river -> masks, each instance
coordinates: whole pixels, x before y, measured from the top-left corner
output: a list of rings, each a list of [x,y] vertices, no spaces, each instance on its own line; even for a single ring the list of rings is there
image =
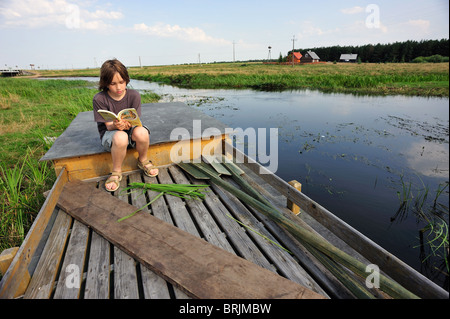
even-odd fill
[[[149,90],[162,96],[161,102],[181,101],[221,121],[230,128],[267,128],[267,136],[270,128],[277,128],[278,153],[276,174],[286,181],[297,180],[302,184],[302,192],[368,237],[448,290],[448,278],[443,261],[439,256],[431,257],[422,262],[422,258],[430,253],[429,245],[421,246],[419,231],[426,225],[423,218],[418,218],[418,211],[434,218],[436,210],[448,222],[449,190],[449,98],[437,98],[394,96],[361,96],[346,94],[331,94],[308,90],[269,92],[249,90],[199,90],[183,89],[145,81],[131,80],[129,87],[142,91]],[[82,78],[96,82],[98,78]],[[402,205],[404,197],[410,199]],[[440,250],[436,253],[443,256],[444,252]],[[239,140],[235,143],[247,143]]]

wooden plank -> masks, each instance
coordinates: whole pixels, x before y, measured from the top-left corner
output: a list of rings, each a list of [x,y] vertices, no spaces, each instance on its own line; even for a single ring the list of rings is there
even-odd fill
[[[169,299],[170,297],[169,287],[167,282],[152,271],[143,265],[141,265],[141,276],[143,287],[144,298],[149,299]],[[174,224],[168,208],[165,202],[164,197],[160,197],[151,204],[151,211],[148,206],[147,206],[142,209],[142,213],[151,213],[156,217],[172,225]],[[140,208],[147,204],[143,196],[140,196],[133,192],[131,195],[133,205]],[[153,184],[158,182],[157,178],[144,175],[144,182],[147,183]],[[140,174],[134,174],[129,176],[130,182],[141,182],[141,178]],[[180,291],[177,287],[172,287],[177,298],[183,298],[188,297]],[[149,190],[147,192],[150,202],[160,193]]]
[[[191,213],[195,219],[204,236],[207,241],[229,252],[234,253],[232,246],[227,241],[224,233],[219,228],[214,220],[209,213],[207,209],[204,205],[202,201],[188,199],[185,201],[189,208]],[[178,184],[189,184],[189,180],[185,177],[180,168],[173,166],[169,168],[174,180]]]
[[[14,298],[22,295],[25,291],[29,283],[31,277],[28,271],[28,267],[36,250],[41,237],[46,228],[47,224],[51,217],[57,202],[60,193],[64,185],[68,179],[66,170],[62,169],[49,194],[39,212],[25,239],[7,271],[0,282],[0,299]]]
[[[17,253],[19,249],[19,247],[10,247],[12,248],[5,249],[0,255],[0,275],[1,275],[5,274],[11,263]]]
[[[69,180],[73,180],[77,179],[84,180],[94,178],[100,176],[105,176],[111,173],[112,167],[111,154],[108,152],[88,155],[54,159],[55,172],[58,174],[65,167],[69,174]],[[149,159],[158,167],[166,165],[172,164],[171,152],[174,147],[183,147],[180,145],[185,144],[186,150],[178,160],[181,161],[189,161],[197,153],[201,154],[203,147],[218,147],[221,143],[221,138],[209,140],[197,140],[197,144],[190,140],[174,142],[170,142],[159,144],[151,144],[147,154]],[[135,149],[128,149],[127,154],[122,165],[122,172],[127,172],[134,171],[138,169],[137,165],[138,153]]]
[[[75,220],[72,229],[64,260],[53,299],[75,299],[79,298],[83,272],[89,236],[89,228]],[[78,279],[78,283],[74,281]]]
[[[326,295],[323,290],[299,264],[285,251],[269,242],[264,238],[250,230],[249,234],[258,244],[261,250],[265,252],[268,257],[282,274],[291,280],[322,294]],[[229,206],[229,208],[237,218],[239,220],[245,225],[249,227],[273,241],[282,246],[263,226],[248,210],[238,199],[216,185],[211,185],[215,190]]]
[[[170,299],[170,294],[168,286],[165,280],[160,277],[143,265],[141,265],[140,270],[143,290],[144,298],[149,299]],[[171,223],[171,218],[163,198],[161,197],[151,204],[152,208],[153,214],[159,216],[161,220],[166,220]],[[145,197],[139,192],[132,192],[131,195],[132,204],[137,207],[141,208],[147,204]],[[138,182],[142,182],[142,178],[140,173],[129,175],[129,183]],[[149,178],[143,182],[150,183],[157,183],[156,177],[147,177]],[[148,191],[150,201],[159,193],[156,192]],[[149,208],[147,206],[143,208],[143,213],[149,213]],[[160,211],[164,209],[166,213]]]
[[[295,215],[298,215],[300,212],[300,207],[294,203],[290,200],[287,200],[287,208],[292,211]],[[296,189],[301,192],[301,183],[295,180],[293,180],[287,183]]]
[[[141,275],[143,288],[144,298],[147,299],[170,299],[170,294],[168,288],[167,282],[162,278],[146,267],[141,264]]]
[[[136,264],[133,258],[115,246],[113,250],[114,254],[114,299],[139,299],[137,281]],[[127,187],[127,177],[124,176],[120,183],[121,185],[119,191],[114,192],[114,196],[118,198],[123,202],[128,203],[128,195],[124,192],[121,191]]]
[[[138,299],[139,297],[137,282],[136,268],[136,264],[133,258],[117,247],[115,245],[114,250],[114,299]]]
[[[252,239],[248,236],[245,228],[241,226],[226,215],[230,215],[230,213],[213,191],[208,187],[204,201],[208,207],[210,212],[224,230],[240,256],[266,269],[276,271],[275,267],[271,264],[254,243]],[[193,181],[194,184],[199,184],[203,181]]]
[[[66,241],[68,237],[72,218],[60,209],[57,217],[44,249],[41,257],[28,287],[24,295],[24,299],[49,299],[52,292],[58,269],[63,253]]]
[[[170,224],[170,225],[174,225],[174,222],[172,218],[164,197],[160,197],[151,204],[151,213],[157,218]],[[160,296],[164,299],[169,298],[170,296],[168,284],[166,281],[150,270],[143,265],[142,265],[144,269],[146,269],[157,277],[158,277],[158,280],[153,280],[151,281],[159,286],[152,285],[150,293],[146,292],[144,286],[144,293],[146,297],[154,295]],[[157,177],[149,177],[144,174],[144,182],[149,183],[158,183]],[[154,191],[148,190],[147,193],[150,201],[154,199],[159,193]],[[180,296],[187,296],[179,290],[175,285],[173,288],[176,298],[180,298]],[[147,208],[144,209],[147,210]]]
[[[86,299],[107,299],[110,295],[110,274],[111,270],[110,261],[110,244],[103,238],[95,232],[93,230],[92,235],[86,282],[85,286],[84,297]]]
[[[164,196],[172,213],[172,217],[177,227],[187,232],[200,238],[201,237],[185,206],[184,201],[177,197],[168,195]],[[174,183],[170,177],[167,169],[161,169],[159,172],[158,178],[161,184],[172,184]]]
[[[81,182],[69,182],[65,187],[59,199],[59,204],[75,218],[88,225],[116,246],[120,248],[159,275],[181,289],[191,297],[205,298],[324,298],[323,296],[254,264],[225,251],[162,221],[148,214],[138,214],[117,224],[117,219],[125,216],[136,210],[133,206],[117,200],[100,190],[89,188]],[[78,194],[77,199],[71,194]]]

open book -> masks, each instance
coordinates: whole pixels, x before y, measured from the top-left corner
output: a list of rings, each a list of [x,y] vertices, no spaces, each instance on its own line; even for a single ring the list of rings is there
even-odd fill
[[[120,111],[117,115],[114,113],[110,111],[104,110],[98,110],[98,113],[107,121],[113,121],[117,119],[118,120],[122,119],[123,120],[127,120],[133,126],[142,126],[142,124],[139,117],[137,112],[136,109],[132,108],[128,108]]]

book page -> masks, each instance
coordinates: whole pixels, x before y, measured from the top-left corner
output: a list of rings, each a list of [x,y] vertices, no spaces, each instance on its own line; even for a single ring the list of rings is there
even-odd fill
[[[113,113],[109,111],[105,110],[98,110],[98,112],[105,120],[109,122],[109,121],[113,121],[117,119],[116,115]]]
[[[119,115],[121,119],[126,120],[133,126],[142,126],[142,124],[140,120],[136,110],[133,108],[129,109],[125,109],[120,112]]]

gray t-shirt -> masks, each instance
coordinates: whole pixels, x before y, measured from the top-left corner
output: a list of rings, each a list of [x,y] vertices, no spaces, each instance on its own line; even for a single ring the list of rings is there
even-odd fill
[[[111,98],[106,91],[99,92],[94,96],[93,101],[94,119],[97,123],[100,138],[101,140],[107,129],[105,123],[106,121],[97,111],[101,109],[110,111],[116,114],[122,110],[128,108],[135,108],[137,111],[139,116],[141,116],[141,101],[140,94],[135,90],[131,89],[127,89],[125,96],[119,101],[117,101]]]

